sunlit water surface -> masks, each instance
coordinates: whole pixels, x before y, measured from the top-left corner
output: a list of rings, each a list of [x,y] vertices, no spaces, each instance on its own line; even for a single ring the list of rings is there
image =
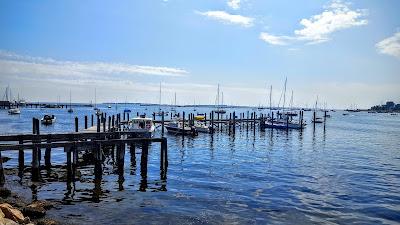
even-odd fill
[[[143,179],[140,172],[140,147],[136,152],[136,164],[131,163],[129,148],[126,149],[123,179],[116,173],[111,158],[106,162],[102,182],[96,185],[93,181],[93,166],[81,167],[82,179],[69,186],[64,182],[48,181],[38,186],[36,198],[58,201],[62,203],[61,207],[48,211],[49,216],[76,224],[92,223],[101,224],[313,224],[321,223],[328,224],[395,224],[400,222],[400,115],[355,113],[344,117],[340,111],[329,113],[333,116],[327,119],[325,130],[322,124],[317,124],[314,130],[312,125],[308,125],[304,132],[292,131],[267,130],[263,132],[238,127],[235,135],[229,136],[226,131],[213,134],[201,134],[197,137],[183,137],[166,134],[168,141],[168,157],[169,163],[166,180],[160,179],[160,146],[156,142],[150,146],[147,178]],[[21,116],[9,116],[6,110],[0,110],[0,133],[32,133],[32,117],[40,118],[46,113],[53,113],[57,118],[56,124],[47,127],[41,126],[41,133],[74,131],[73,118],[78,115],[82,124],[84,115],[89,115],[94,111],[90,108],[76,108],[73,114],[68,114],[65,109],[39,109],[23,108]],[[21,185],[14,184],[12,188],[32,197],[29,187],[29,173],[26,173]],[[66,158],[62,148],[51,151],[53,164],[60,165],[65,164]],[[5,165],[6,168],[16,168],[18,163],[17,154],[5,151],[2,156],[12,157]],[[150,106],[127,105],[135,115],[137,111],[150,113],[157,109]],[[116,114],[116,108],[108,109],[103,105],[103,110],[111,114]],[[28,166],[30,160],[30,151],[25,152],[25,161]],[[8,176],[8,182],[19,181],[18,176]],[[210,112],[209,108],[198,108],[196,112]],[[311,112],[305,112],[306,121],[310,121]],[[178,108],[190,112],[194,108]],[[249,109],[234,109],[238,112],[244,112]],[[156,136],[160,136],[159,130]]]

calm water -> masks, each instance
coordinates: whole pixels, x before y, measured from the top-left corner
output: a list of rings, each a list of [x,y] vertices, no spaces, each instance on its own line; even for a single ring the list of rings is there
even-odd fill
[[[309,125],[303,132],[270,130],[255,133],[238,128],[235,136],[230,136],[225,132],[212,135],[202,134],[194,138],[168,135],[168,148],[169,166],[166,180],[160,180],[159,153],[159,144],[154,144],[150,147],[147,179],[142,179],[140,172],[140,148],[136,154],[137,165],[131,165],[129,148],[125,157],[124,181],[115,173],[111,160],[107,163],[101,184],[93,184],[92,166],[80,168],[82,179],[74,184],[71,189],[67,187],[66,183],[48,180],[45,184],[38,186],[37,198],[63,202],[61,208],[48,211],[50,216],[77,224],[91,223],[102,224],[302,224],[350,224],[400,224],[400,115],[356,113],[344,117],[341,112],[334,112],[327,122],[325,131],[322,125],[317,125],[315,130]],[[10,133],[31,132],[31,121],[33,116],[39,117],[46,113],[56,114],[57,122],[53,126],[41,127],[41,133],[74,130],[73,119],[77,114],[80,118],[93,112],[88,108],[76,108],[73,115],[68,114],[65,109],[37,109],[23,108],[21,116],[9,116],[5,110],[0,110],[0,133]],[[27,173],[20,185],[11,187],[30,197],[29,178]],[[54,164],[65,164],[65,154],[61,149],[52,151]],[[15,154],[9,152],[2,155],[13,158],[4,165],[8,168],[15,167],[18,162]],[[145,107],[129,105],[133,112],[145,112]],[[211,109],[199,108],[197,112],[209,112]],[[305,112],[306,120],[310,120],[311,112]],[[26,151],[26,164],[30,161],[30,154]],[[11,176],[7,180],[19,180],[18,176]],[[116,109],[103,109],[114,114]],[[150,114],[155,108],[147,107]],[[189,112],[193,108],[188,108],[184,111]]]

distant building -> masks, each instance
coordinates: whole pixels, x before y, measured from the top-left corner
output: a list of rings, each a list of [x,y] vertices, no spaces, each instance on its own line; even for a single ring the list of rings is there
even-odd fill
[[[385,105],[378,105],[371,107],[370,111],[371,110],[376,111],[383,111],[381,112],[390,111],[400,111],[400,104],[396,104],[392,101],[387,101]]]
[[[387,101],[386,104],[386,108],[389,109],[393,109],[395,107],[395,103],[392,101]]]

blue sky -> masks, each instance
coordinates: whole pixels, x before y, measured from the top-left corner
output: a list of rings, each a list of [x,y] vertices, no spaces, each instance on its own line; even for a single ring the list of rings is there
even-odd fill
[[[10,84],[13,91],[32,101],[56,101],[58,97],[67,100],[71,88],[73,101],[88,102],[94,98],[94,87],[99,101],[121,101],[158,102],[158,86],[162,81],[163,103],[171,103],[173,92],[177,93],[178,102],[182,104],[200,103],[214,104],[217,84],[221,84],[226,103],[244,105],[268,104],[267,88],[272,84],[274,103],[278,102],[285,77],[288,77],[288,91],[293,90],[295,105],[312,105],[317,97],[329,106],[343,108],[355,103],[360,107],[367,107],[388,100],[400,101],[400,2],[395,0],[331,1],[306,0],[302,1],[236,0],[151,0],[147,1],[0,1],[0,91]]]

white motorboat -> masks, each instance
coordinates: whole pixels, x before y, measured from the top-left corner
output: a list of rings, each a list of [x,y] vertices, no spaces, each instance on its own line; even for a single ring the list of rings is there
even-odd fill
[[[45,116],[41,119],[41,123],[45,125],[49,125],[53,124],[56,120],[56,117],[53,115],[43,115]]]
[[[207,125],[203,122],[199,121],[195,121],[194,124],[195,129],[199,132],[202,133],[208,133],[212,132],[213,127],[212,129],[212,127]]]
[[[126,131],[130,132],[129,136],[132,137],[142,137],[149,138],[153,136],[155,130],[155,126],[153,122],[152,118],[140,117],[136,117],[129,121],[128,125],[124,127],[124,131]]]
[[[19,108],[12,108],[8,110],[8,114],[12,115],[16,115],[21,113]]]

